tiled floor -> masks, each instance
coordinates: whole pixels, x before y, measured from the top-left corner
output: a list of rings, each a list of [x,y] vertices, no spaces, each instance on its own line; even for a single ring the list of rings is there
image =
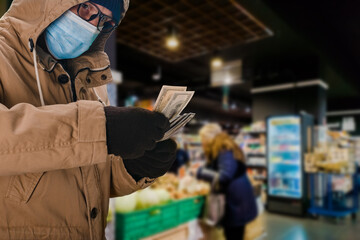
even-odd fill
[[[299,218],[269,213],[265,213],[265,220],[266,236],[260,239],[265,240],[360,240],[360,220],[353,222],[350,218],[341,219],[337,222],[333,219],[320,218],[316,220],[308,218]]]

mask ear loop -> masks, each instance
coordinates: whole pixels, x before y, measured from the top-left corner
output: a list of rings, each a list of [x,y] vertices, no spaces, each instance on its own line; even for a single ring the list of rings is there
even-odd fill
[[[36,48],[35,50],[33,39],[30,38],[29,41],[29,46],[30,50],[33,54],[33,58],[34,64],[35,72],[37,83],[39,93],[40,101],[42,106],[45,106],[43,95],[41,87],[41,84],[38,71],[37,59],[36,58],[37,54],[36,53]]]

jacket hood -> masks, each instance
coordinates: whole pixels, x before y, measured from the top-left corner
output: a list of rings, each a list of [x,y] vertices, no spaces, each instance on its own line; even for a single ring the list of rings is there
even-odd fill
[[[35,45],[40,34],[54,21],[70,8],[81,3],[86,2],[86,0],[18,0],[14,0],[10,8],[3,18],[8,20],[22,44],[30,50],[29,43],[29,39],[32,39]],[[98,37],[93,44],[93,46],[99,44],[99,42],[104,44],[111,33],[105,34],[100,33]],[[129,6],[129,0],[124,0],[124,12],[122,15],[123,18]],[[92,50],[98,50],[97,48]]]
[[[28,45],[29,39],[32,38],[35,44],[39,36],[45,29],[49,25],[59,17],[66,11],[70,8],[80,3],[85,2],[84,0],[63,0],[59,1],[51,0],[14,0],[8,12],[3,17],[7,17],[13,28],[15,32],[23,44]]]

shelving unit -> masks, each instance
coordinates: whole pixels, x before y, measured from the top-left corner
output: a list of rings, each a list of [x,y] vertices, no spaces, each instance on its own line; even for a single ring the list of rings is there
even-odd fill
[[[353,190],[350,195],[343,194],[341,199],[335,202],[334,196],[336,191],[333,190],[332,183],[332,178],[336,175],[328,173],[321,173],[326,176],[324,179],[326,182],[326,192],[325,196],[321,198],[324,206],[320,206],[315,202],[320,199],[316,196],[314,187],[315,185],[315,173],[312,174],[308,174],[310,175],[310,207],[308,211],[311,216],[316,217],[320,215],[323,216],[335,217],[337,221],[339,218],[351,215],[352,219],[356,220],[358,209],[359,211],[359,202],[358,187],[356,183],[356,174],[353,175],[353,183],[354,185]],[[352,204],[348,205],[349,200]]]
[[[305,165],[309,176],[310,186],[310,207],[307,212],[313,217],[323,216],[332,217],[337,221],[342,217],[351,216],[353,220],[356,220],[356,215],[359,209],[359,189],[356,171],[356,149],[358,139],[349,136],[347,132],[327,131],[326,140],[315,147],[314,152],[307,154]],[[318,185],[324,186],[319,190]]]
[[[183,134],[182,136],[182,140],[185,147],[186,144],[186,149],[189,154],[190,160],[191,162],[204,161],[205,159],[201,142],[200,137],[198,134]]]
[[[264,154],[247,154],[247,166],[251,168],[254,167],[266,167],[266,155]]]
[[[266,131],[264,130],[249,130],[245,129],[243,129],[241,133],[243,137],[243,145],[242,147],[246,157],[246,162],[248,167],[250,168],[253,166],[266,168],[266,157],[265,142]]]
[[[267,174],[266,151],[266,135],[265,124],[262,122],[258,122],[250,125],[242,129],[240,134],[237,139],[237,143],[241,146],[244,152],[246,159],[246,163],[247,167],[248,175],[252,180],[261,186],[261,192],[262,190],[264,195],[266,190]]]

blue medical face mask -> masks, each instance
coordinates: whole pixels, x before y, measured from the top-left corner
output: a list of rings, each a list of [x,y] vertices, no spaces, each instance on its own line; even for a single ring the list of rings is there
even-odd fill
[[[47,47],[50,53],[57,59],[70,59],[75,58],[79,56],[88,50],[96,38],[100,33],[97,27],[82,19],[71,11],[67,11],[60,17],[48,26],[45,31],[45,38]]]

